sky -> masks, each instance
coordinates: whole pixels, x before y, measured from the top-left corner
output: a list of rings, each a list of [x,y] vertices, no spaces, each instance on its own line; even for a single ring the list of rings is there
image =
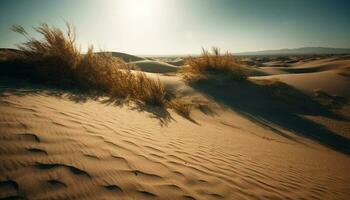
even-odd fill
[[[7,48],[14,48],[25,39],[22,36],[10,30],[11,25],[21,25],[36,37],[40,37],[31,29],[43,22],[64,29],[65,20],[75,26],[77,35],[77,40],[83,51],[89,45],[93,45],[98,49],[109,51],[117,51],[140,55],[160,55],[193,54],[199,53],[202,47],[207,48],[214,46],[234,53],[239,52],[273,49],[308,47],[327,47],[350,48],[350,0],[344,0],[46,0],[0,0],[0,47]]]

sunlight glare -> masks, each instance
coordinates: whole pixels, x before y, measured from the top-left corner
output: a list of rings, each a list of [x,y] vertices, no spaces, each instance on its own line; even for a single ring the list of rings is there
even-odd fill
[[[156,20],[157,17],[161,17],[158,15],[160,15],[159,11],[160,11],[159,6],[160,4],[158,0],[129,0],[127,1],[122,1],[116,6],[120,6],[121,10],[126,16],[129,20],[136,21],[141,21]]]

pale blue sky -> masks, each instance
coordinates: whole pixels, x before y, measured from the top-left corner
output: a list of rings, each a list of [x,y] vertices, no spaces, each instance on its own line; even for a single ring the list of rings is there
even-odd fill
[[[202,47],[209,47],[214,45],[233,52],[314,46],[350,48],[350,1],[344,0],[113,0],[47,0],[1,0],[0,5],[0,47],[13,47],[24,39],[21,36],[10,31],[9,27],[14,24],[22,25],[28,29],[44,22],[60,27],[64,27],[64,19],[74,24],[77,30],[78,42],[84,50],[89,43],[105,50],[120,51],[135,54],[185,54],[198,53]]]

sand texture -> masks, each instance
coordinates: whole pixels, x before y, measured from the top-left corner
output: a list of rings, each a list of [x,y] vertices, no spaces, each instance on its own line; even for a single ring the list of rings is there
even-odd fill
[[[165,75],[161,73],[174,72],[178,66],[154,60],[142,60],[138,57],[126,56],[151,76],[159,78],[167,87],[177,91],[189,98],[199,99],[195,104],[200,106],[191,113],[191,119],[184,118],[171,110],[164,110],[147,106],[123,105],[101,98],[96,99],[59,90],[1,79],[0,114],[0,198],[15,199],[345,199],[349,199],[350,195],[350,129],[349,124],[350,110],[349,106],[350,94],[349,57],[326,57],[318,58],[300,57],[283,59],[271,58],[263,60],[252,57],[246,58],[246,63],[263,73],[250,79],[263,80],[277,79],[292,86],[309,97],[337,104],[326,111],[296,108],[295,104],[281,103],[279,99],[271,98],[258,88],[248,85],[233,85],[217,88],[186,85],[178,75]],[[315,91],[324,91],[328,96],[314,96]]]

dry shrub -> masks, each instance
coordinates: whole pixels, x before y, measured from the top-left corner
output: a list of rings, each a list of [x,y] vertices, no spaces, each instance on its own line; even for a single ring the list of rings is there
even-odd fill
[[[133,86],[132,87],[133,91],[136,98],[147,103],[157,105],[165,105],[166,101],[165,97],[166,93],[164,87],[160,81],[159,79],[155,80],[147,77],[144,73],[140,72],[137,72],[136,75],[134,73],[135,78],[136,79],[129,84]]]
[[[37,79],[44,81],[65,84],[69,84],[73,79],[73,71],[80,61],[81,57],[79,49],[75,46],[75,30],[67,23],[67,32],[66,34],[58,28],[50,26],[46,24],[43,24],[38,27],[34,28],[34,30],[44,37],[41,41],[29,35],[23,27],[19,26],[12,26],[13,31],[21,34],[26,37],[27,41],[18,46],[24,56],[24,61],[30,65],[33,69],[33,75]]]
[[[190,104],[185,101],[181,98],[174,98],[168,103],[170,108],[171,108],[177,112],[180,115],[186,118],[190,118],[191,106]]]
[[[93,90],[117,97],[139,101],[154,105],[163,106],[166,104],[164,87],[159,80],[148,78],[143,72],[134,72],[129,69],[133,68],[121,59],[113,57],[111,53],[94,53],[92,45],[86,54],[81,54],[75,43],[75,33],[74,28],[68,24],[66,33],[56,27],[52,27],[46,24],[43,24],[33,29],[44,37],[41,40],[31,37],[22,26],[13,26],[12,30],[26,37],[27,41],[19,46],[20,51],[18,58],[29,73],[28,77],[35,81],[43,83],[50,83],[61,86],[73,87],[86,90]]]
[[[225,54],[221,54],[219,48],[213,47],[212,49],[212,53],[205,49],[202,50],[202,54],[198,57],[190,57],[185,60],[185,63],[188,67],[183,70],[186,78],[195,79],[200,79],[206,77],[211,74],[224,74],[229,75],[232,79],[237,80],[243,80],[247,79],[247,73],[243,69],[239,61],[233,57],[233,55],[227,52]]]

